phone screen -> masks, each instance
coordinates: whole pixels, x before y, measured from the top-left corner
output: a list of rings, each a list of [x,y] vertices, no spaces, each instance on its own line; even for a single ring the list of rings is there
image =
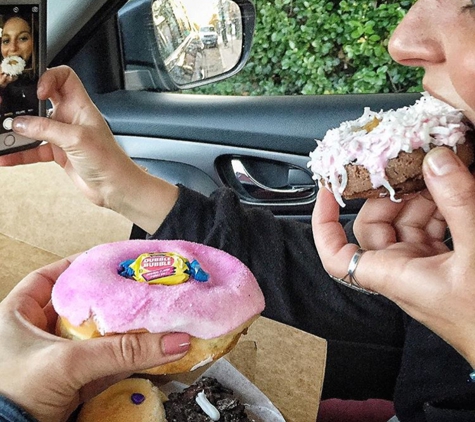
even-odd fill
[[[5,4],[0,1],[0,34],[1,38],[0,87],[0,154],[35,146],[38,142],[12,132],[12,122],[15,117],[23,115],[44,115],[45,104],[39,101],[36,93],[38,80],[42,71],[42,60],[40,47],[44,49],[42,35],[39,30],[44,31],[42,20],[42,15],[45,11],[40,10],[40,4],[33,2],[26,4],[24,0],[20,0],[19,4]]]

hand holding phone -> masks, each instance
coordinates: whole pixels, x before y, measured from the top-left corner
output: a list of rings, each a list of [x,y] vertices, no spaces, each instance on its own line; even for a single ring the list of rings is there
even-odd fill
[[[35,147],[40,144],[42,140],[34,140],[12,132],[12,123],[15,116],[28,115],[46,116],[46,106],[44,101],[39,101],[36,94],[38,80],[45,69],[46,35],[46,0],[0,0],[0,35],[1,39],[0,76],[0,155],[11,153]]]

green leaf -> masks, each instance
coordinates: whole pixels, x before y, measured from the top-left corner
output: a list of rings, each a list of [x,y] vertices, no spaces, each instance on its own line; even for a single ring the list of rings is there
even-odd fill
[[[390,58],[387,49],[389,37],[407,11],[416,0],[389,0],[385,1],[365,0],[342,0],[338,2],[327,0],[264,0],[255,2],[257,17],[252,49],[247,65],[236,75],[223,81],[195,89],[191,92],[226,95],[291,95],[344,94],[360,92],[416,92],[421,90],[422,69],[409,68],[398,65]]]

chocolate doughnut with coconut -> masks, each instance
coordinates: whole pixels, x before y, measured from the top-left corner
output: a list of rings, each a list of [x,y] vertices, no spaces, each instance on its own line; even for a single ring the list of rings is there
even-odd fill
[[[331,190],[340,206],[345,207],[344,199],[389,197],[397,202],[402,195],[419,191],[425,188],[422,172],[422,163],[425,155],[432,147],[443,146],[452,148],[467,166],[473,163],[474,157],[473,143],[470,138],[471,128],[461,111],[423,92],[423,96],[412,105],[394,110],[375,112],[366,107],[362,116],[356,120],[344,122],[337,128],[329,130],[322,140],[317,140],[317,147],[310,155],[309,166],[319,184]]]

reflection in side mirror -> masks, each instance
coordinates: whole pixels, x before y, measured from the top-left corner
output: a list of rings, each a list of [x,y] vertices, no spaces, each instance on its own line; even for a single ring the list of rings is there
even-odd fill
[[[163,91],[183,89],[223,79],[239,71],[244,65],[250,50],[255,19],[255,10],[251,0],[129,0],[120,10],[118,14],[124,57],[126,90],[156,90]]]
[[[174,82],[178,85],[186,84],[218,75],[230,70],[238,63],[242,49],[242,39],[241,16],[239,8],[232,0],[154,0],[152,4],[152,10],[155,34],[159,50],[169,73]]]

